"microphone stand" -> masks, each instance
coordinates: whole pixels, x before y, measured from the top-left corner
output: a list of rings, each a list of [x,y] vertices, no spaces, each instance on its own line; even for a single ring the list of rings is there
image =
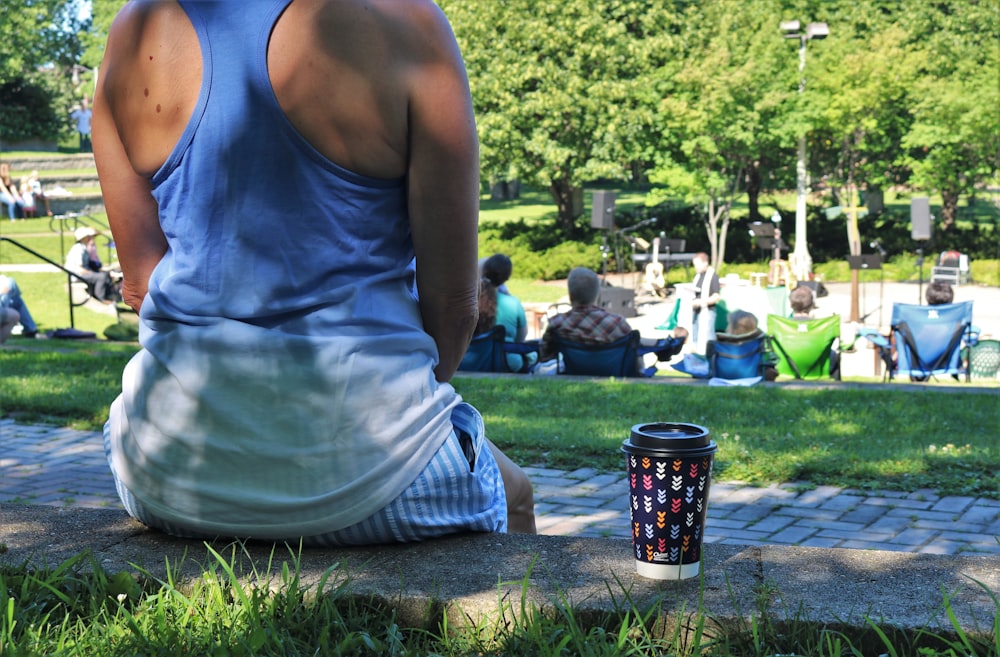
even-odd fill
[[[602,245],[600,248],[602,255],[602,283],[606,283],[608,254],[609,250],[607,233],[602,236]]]
[[[924,260],[923,253],[923,249],[916,249],[917,256],[917,264],[919,268],[918,289],[918,304],[922,306],[923,300],[922,286],[923,284],[923,266]]]
[[[870,246],[878,251],[882,260],[880,271],[879,308],[879,328],[881,328],[883,324],[884,292],[884,280],[885,264],[887,253],[879,240],[874,240]]]

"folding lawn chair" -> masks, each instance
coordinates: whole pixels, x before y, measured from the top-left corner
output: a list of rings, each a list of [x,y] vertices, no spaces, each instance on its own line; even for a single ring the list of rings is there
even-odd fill
[[[963,342],[970,343],[972,336],[972,300],[958,303],[933,305],[894,304],[892,309],[891,332],[888,337],[873,331],[859,331],[859,336],[870,340],[879,350],[890,380],[896,375],[909,375],[913,381],[926,381],[931,376],[950,375],[955,377],[964,372],[969,381],[969,371],[962,367],[961,357]]]
[[[778,358],[776,368],[779,375],[790,376],[802,380],[823,379],[832,376],[839,380],[839,369],[834,361],[838,361],[837,353],[834,349],[834,343],[839,342],[841,318],[837,315],[804,321],[800,321],[776,315],[768,315],[768,333]]]
[[[727,381],[749,381],[764,376],[764,355],[766,335],[759,330],[743,335],[717,334],[716,339],[708,342],[706,349],[706,358],[709,364],[709,378]]]
[[[647,367],[641,366],[641,357],[648,353],[656,353],[659,360],[666,360],[679,352],[684,342],[684,338],[668,338],[659,340],[653,345],[640,345],[640,332],[634,331],[611,343],[589,344],[571,341],[556,335],[554,344],[561,360],[563,368],[561,373],[569,375],[602,376],[625,378],[630,377],[650,377],[657,371],[655,365]]]

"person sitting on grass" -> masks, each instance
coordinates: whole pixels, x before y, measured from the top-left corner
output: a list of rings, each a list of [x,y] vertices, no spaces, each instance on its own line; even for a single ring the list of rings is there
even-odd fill
[[[21,291],[15,280],[8,276],[0,275],[0,309],[13,310],[18,317],[17,321],[22,327],[21,337],[28,338],[35,338],[39,330],[22,296]]]
[[[496,324],[504,325],[506,342],[524,342],[527,336],[527,320],[525,311],[521,302],[507,291],[506,284],[512,273],[513,266],[509,257],[503,254],[495,254],[484,261],[481,268],[483,277],[491,283],[498,293],[496,301]],[[524,372],[538,360],[538,354],[533,352],[527,354],[507,353],[506,358],[508,368],[513,372]]]
[[[0,344],[5,343],[12,333],[13,328],[20,322],[20,317],[16,310],[8,307],[0,307]]]

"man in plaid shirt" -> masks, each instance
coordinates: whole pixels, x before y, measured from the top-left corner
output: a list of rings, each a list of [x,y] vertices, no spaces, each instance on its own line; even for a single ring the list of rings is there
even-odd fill
[[[557,357],[554,341],[556,335],[564,339],[581,343],[594,344],[612,342],[629,334],[632,330],[624,317],[607,311],[595,304],[599,294],[601,282],[597,274],[588,268],[578,267],[570,272],[567,282],[572,309],[565,313],[557,315],[550,320],[541,340],[539,361],[548,360]]]

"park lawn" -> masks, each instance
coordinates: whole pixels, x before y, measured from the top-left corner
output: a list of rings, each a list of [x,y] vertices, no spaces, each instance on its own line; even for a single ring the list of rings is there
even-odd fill
[[[1000,425],[1000,411],[995,390],[962,390],[960,385],[834,386],[794,389],[778,386],[730,388],[615,380],[588,380],[566,377],[459,376],[453,382],[460,395],[484,414],[488,435],[519,463],[564,469],[589,468],[613,472],[625,471],[620,446],[634,424],[657,421],[688,422],[706,426],[719,446],[716,464],[716,478],[764,485],[795,482],[805,486],[831,485],[867,489],[913,491],[932,489],[946,495],[974,495],[1000,499],[1000,450],[994,428]],[[88,430],[101,430],[111,401],[119,394],[122,368],[138,346],[128,343],[14,340],[0,354],[0,415],[22,422],[42,422]]]
[[[482,411],[490,437],[507,449],[516,462],[568,469],[591,467],[610,472],[624,469],[620,446],[634,424],[661,421],[694,423],[707,427],[719,446],[715,469],[717,478],[764,484],[798,482],[854,488],[911,491],[927,488],[954,495],[983,495],[1000,499],[1000,446],[991,427],[1000,426],[1000,410],[995,391],[959,392],[929,386],[923,389],[860,387],[791,389],[775,386],[724,389],[690,385],[652,385],[639,382],[574,380],[544,377],[515,382],[507,378],[458,378],[455,385],[464,398]]]

